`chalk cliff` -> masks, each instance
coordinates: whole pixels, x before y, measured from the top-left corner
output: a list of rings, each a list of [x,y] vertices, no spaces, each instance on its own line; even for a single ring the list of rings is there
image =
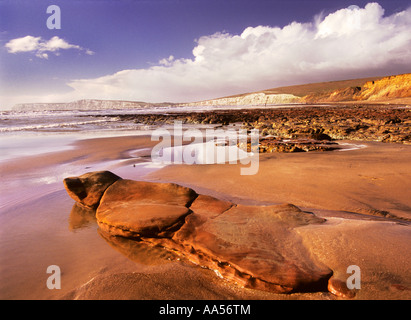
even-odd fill
[[[238,96],[227,97],[197,102],[184,104],[184,106],[211,106],[215,105],[228,106],[245,106],[262,105],[285,104],[298,103],[300,102],[300,98],[292,94],[274,94],[256,93],[247,94]]]
[[[62,103],[32,103],[18,104],[13,107],[13,111],[45,111],[58,110],[62,111],[73,110],[109,110],[116,109],[120,110],[129,109],[141,109],[154,107],[159,106],[172,106],[172,103],[153,103],[134,101],[110,100],[83,99],[72,102]]]
[[[311,103],[355,102],[374,103],[386,103],[411,104],[411,73],[398,75],[391,76],[349,80],[325,82],[276,88],[255,92],[207,100],[188,103],[154,103],[134,101],[106,100],[85,99],[67,103],[31,103],[14,105],[13,111],[81,110],[136,109],[141,109],[157,107],[188,106],[186,107],[205,106],[264,106],[288,104]]]

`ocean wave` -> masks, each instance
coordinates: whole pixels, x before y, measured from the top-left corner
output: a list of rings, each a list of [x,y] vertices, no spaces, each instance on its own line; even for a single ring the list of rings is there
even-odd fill
[[[118,118],[111,118],[109,119],[87,120],[87,121],[65,122],[56,123],[40,124],[23,125],[17,126],[12,126],[4,127],[0,128],[0,132],[8,132],[25,131],[36,130],[47,129],[64,128],[71,127],[82,126],[90,124],[97,124],[101,123],[114,122],[118,121]]]

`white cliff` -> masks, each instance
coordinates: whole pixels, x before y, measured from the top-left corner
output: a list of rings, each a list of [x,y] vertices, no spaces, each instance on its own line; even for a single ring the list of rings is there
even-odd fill
[[[190,103],[183,104],[183,106],[242,106],[265,105],[282,104],[299,103],[301,98],[291,94],[276,94],[254,93],[244,95],[232,97],[221,98]]]
[[[185,106],[189,107],[204,106],[256,106],[267,105],[300,103],[300,98],[291,94],[275,94],[253,93],[249,94],[231,97],[220,98],[196,102],[179,104],[171,103],[152,103],[133,101],[109,100],[101,100],[87,99],[64,103],[34,103],[18,104],[13,107],[13,111],[51,111],[56,110],[60,111],[77,110],[110,110],[141,109],[157,107],[162,107]]]
[[[74,110],[101,110],[116,109],[120,110],[129,109],[139,109],[150,108],[156,106],[170,106],[174,104],[169,103],[165,103],[161,104],[151,103],[132,101],[108,100],[103,100],[85,99],[72,102],[64,103],[34,103],[18,104],[13,107],[13,111],[46,111],[57,110],[61,111]]]

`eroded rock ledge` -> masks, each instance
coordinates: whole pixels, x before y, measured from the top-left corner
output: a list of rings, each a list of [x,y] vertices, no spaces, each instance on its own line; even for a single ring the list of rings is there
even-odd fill
[[[165,114],[124,114],[112,115],[121,120],[132,121],[142,124],[158,126],[172,124],[177,120],[187,124],[207,124],[220,125],[241,124],[243,129],[258,129],[262,137],[273,136],[279,139],[308,139],[323,140],[324,136],[329,139],[343,140],[380,141],[378,142],[392,143],[411,144],[411,109],[402,105],[377,105],[334,105],[322,106],[296,105],[292,107],[254,109],[246,108],[239,110],[220,110],[182,113],[172,112]]]
[[[281,293],[316,291],[326,291],[332,270],[316,261],[312,255],[303,244],[295,229],[310,224],[322,224],[325,220],[289,204],[266,206],[245,206],[198,194],[192,189],[171,183],[158,183],[128,180],[118,177],[107,171],[88,173],[82,176],[66,178],[63,182],[68,193],[78,204],[90,208],[96,208],[96,220],[101,230],[114,237],[125,237],[162,246],[184,257],[197,264],[211,269],[224,278],[235,282],[245,287]],[[95,189],[95,182],[101,187]]]

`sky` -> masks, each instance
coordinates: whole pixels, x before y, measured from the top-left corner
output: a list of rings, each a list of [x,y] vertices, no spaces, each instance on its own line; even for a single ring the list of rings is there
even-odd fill
[[[191,102],[288,85],[407,73],[411,72],[411,0],[393,0],[366,1],[358,0],[102,0],[0,0],[0,109],[9,109],[16,103],[47,102],[68,102],[80,99],[101,99],[158,102]],[[54,20],[56,11],[46,11],[51,4],[59,7],[60,19]],[[55,27],[60,20],[59,28],[50,29],[50,20]]]

